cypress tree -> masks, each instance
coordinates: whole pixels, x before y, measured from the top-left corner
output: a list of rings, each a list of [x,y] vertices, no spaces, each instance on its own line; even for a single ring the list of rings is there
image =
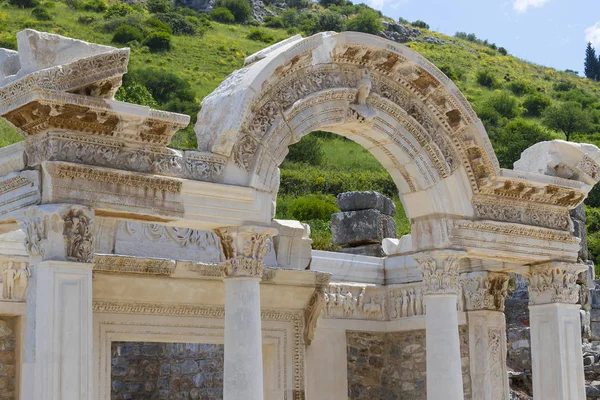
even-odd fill
[[[586,50],[584,65],[584,72],[586,77],[594,80],[598,80],[600,69],[600,60],[596,57],[596,53],[590,42],[588,42]]]

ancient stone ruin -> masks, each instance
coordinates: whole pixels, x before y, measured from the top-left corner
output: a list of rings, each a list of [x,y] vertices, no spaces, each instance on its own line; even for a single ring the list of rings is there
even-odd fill
[[[203,101],[195,128],[199,149],[182,151],[167,147],[174,133],[189,123],[189,117],[113,100],[128,65],[129,50],[97,45],[26,29],[17,35],[18,51],[0,50],[0,115],[23,136],[23,142],[0,149],[0,397],[4,400],[101,400],[167,396],[186,399],[209,397],[237,400],[426,399],[432,400],[509,399],[505,307],[511,273],[527,281],[532,388],[535,399],[568,400],[585,398],[580,309],[580,273],[589,270],[580,257],[580,243],[571,216],[600,178],[600,150],[594,146],[555,141],[539,143],[525,151],[513,170],[500,168],[483,125],[458,88],[431,63],[411,49],[379,37],[353,32],[318,34],[308,38],[296,36],[254,54]],[[411,226],[411,234],[394,240],[389,203],[358,209],[359,195],[347,206],[342,195],[338,227],[370,213],[378,223],[359,241],[336,234],[338,242],[352,247],[376,245],[378,256],[310,250],[309,228],[295,221],[273,220],[273,206],[279,185],[279,167],[291,145],[314,130],[325,130],[347,137],[368,149],[392,176]]]

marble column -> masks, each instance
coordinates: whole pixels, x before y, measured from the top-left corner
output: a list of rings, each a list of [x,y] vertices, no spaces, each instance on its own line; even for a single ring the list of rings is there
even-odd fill
[[[585,390],[580,319],[580,305],[576,304],[579,297],[579,288],[576,283],[577,275],[587,269],[586,265],[554,262],[531,267],[528,276],[529,282],[531,342],[533,387],[534,398],[548,400],[586,400]]]
[[[459,261],[466,254],[462,252],[447,251],[421,254],[416,257],[423,275],[423,287],[424,303],[426,310],[426,348],[427,400],[464,400],[458,321],[457,303],[459,288]]]
[[[469,336],[470,371],[472,400],[509,400],[509,387],[506,360],[507,345],[506,340],[506,324],[504,312],[504,302],[507,294],[509,274],[482,271],[461,274],[461,283],[464,300],[464,308],[467,313]]]
[[[17,219],[26,235],[25,245],[30,257],[30,281],[28,286],[25,337],[25,351],[22,369],[22,398],[29,400],[92,400],[92,284],[93,236],[92,231],[93,211],[85,207],[70,205],[45,205],[24,210]]]
[[[271,237],[278,232],[272,228],[243,226],[219,229],[215,232],[219,236],[224,258],[225,305],[224,378],[224,400],[263,400],[263,378],[260,283],[264,265],[263,260],[271,244]]]

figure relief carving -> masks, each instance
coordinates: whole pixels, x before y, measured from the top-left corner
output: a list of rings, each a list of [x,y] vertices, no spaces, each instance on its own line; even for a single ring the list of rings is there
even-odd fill
[[[420,284],[418,285],[403,285],[398,288],[391,289],[389,293],[389,300],[390,310],[389,315],[390,319],[396,319],[417,316],[421,316],[425,314],[422,289]]]
[[[508,274],[489,272],[471,272],[469,273],[461,274],[460,280],[466,311],[481,310],[503,311],[506,295],[507,297],[509,276]]]
[[[2,285],[2,299],[5,300],[24,301],[26,297],[29,280],[31,275],[28,266],[28,262],[17,260],[5,260],[0,262]]]
[[[93,258],[93,245],[92,218],[84,209],[72,209],[64,216],[64,229],[63,233],[66,249],[66,258],[68,261],[87,262],[91,262]]]
[[[579,299],[579,295],[580,291],[577,283],[578,274],[587,270],[586,264],[577,264],[553,262],[553,263],[531,266],[528,274],[529,284],[529,300],[530,305],[535,305],[551,303],[559,303],[576,304]]]
[[[332,283],[325,289],[324,296],[325,307],[324,308],[325,316],[329,318],[339,318],[362,319],[380,320],[385,319],[385,311],[384,290],[377,288],[367,288],[367,286],[345,285],[344,284]]]
[[[423,278],[423,295],[434,294],[459,293],[459,263],[463,255],[459,253],[446,255],[417,257]]]
[[[243,226],[241,227],[234,227],[217,229],[215,232],[219,238],[224,260],[223,263],[225,277],[261,277],[264,269],[264,257],[272,247],[272,238],[277,232],[276,228],[254,227]]]

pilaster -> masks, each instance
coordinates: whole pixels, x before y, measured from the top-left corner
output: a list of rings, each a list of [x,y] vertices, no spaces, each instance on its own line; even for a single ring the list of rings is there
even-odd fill
[[[532,367],[534,397],[547,400],[582,400],[586,398],[585,392],[580,321],[580,305],[576,304],[579,296],[579,288],[576,282],[578,274],[588,268],[582,264],[554,262],[531,267],[528,275],[529,281]]]
[[[447,251],[424,253],[415,256],[423,275],[423,290],[426,313],[426,341],[427,399],[432,400],[460,400],[464,399],[458,323],[457,302],[459,290],[459,267],[460,259],[467,255],[463,251]]]
[[[92,400],[92,262],[94,251],[92,230],[94,214],[89,208],[74,205],[45,205],[25,209],[16,218],[26,235],[25,246],[30,256],[31,274],[27,296],[25,352],[22,368],[23,382],[21,392],[24,399],[41,400]]]
[[[225,290],[225,327],[224,400],[264,400],[263,387],[262,337],[261,328],[260,283],[264,267],[263,260],[272,244],[271,237],[278,232],[275,228],[242,226],[219,229],[215,231],[219,239],[224,258],[223,263]]]
[[[509,274],[482,271],[461,274],[461,282],[468,322],[469,334],[470,369],[473,400],[509,400],[508,376],[506,366],[506,324],[504,312],[504,301],[507,295]]]

